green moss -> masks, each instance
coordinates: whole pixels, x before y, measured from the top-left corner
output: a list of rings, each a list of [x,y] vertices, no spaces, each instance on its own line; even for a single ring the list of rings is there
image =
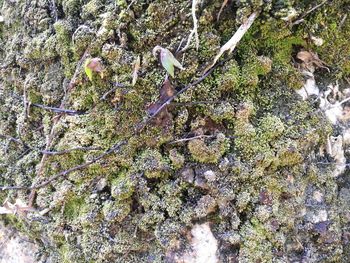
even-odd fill
[[[62,3],[62,5],[64,13],[70,16],[73,16],[77,14],[80,10],[80,4],[79,0],[63,0]]]
[[[270,141],[271,141],[282,135],[285,129],[284,125],[280,118],[276,116],[270,115],[268,115],[260,119],[259,128],[260,136],[263,140]]]
[[[217,163],[219,160],[229,148],[230,144],[229,145],[229,140],[226,138],[224,134],[221,133],[216,136],[216,139],[212,142],[208,144],[206,143],[204,139],[197,139],[191,140],[188,144],[188,149],[192,156],[194,160],[205,163]]]
[[[312,3],[293,1],[229,1],[219,21],[215,19],[222,3],[209,0],[198,7],[200,46],[197,52],[193,39],[189,49],[176,55],[186,69],[178,73],[172,84],[178,90],[185,84],[194,81],[249,14],[259,9],[259,16],[233,52],[234,58],[221,65],[199,84],[182,94],[168,108],[167,120],[162,123],[154,121],[135,135],[135,127],[146,117],[148,104],[159,100],[159,91],[164,79],[164,72],[151,52],[155,44],[167,47],[174,52],[182,39],[186,40],[193,25],[190,14],[190,2],[157,0],[150,3],[134,1],[127,11],[128,2],[123,0],[114,2],[62,0],[58,2],[59,20],[52,25],[43,19],[36,20],[31,11],[23,17],[10,5],[5,5],[3,9],[10,21],[0,25],[1,90],[0,125],[1,133],[18,136],[38,148],[43,149],[52,125],[52,115],[33,108],[31,118],[24,120],[21,99],[12,98],[12,93],[21,98],[23,78],[31,74],[36,77],[27,91],[30,101],[56,106],[60,104],[64,90],[76,69],[76,62],[88,46],[90,55],[101,57],[106,68],[105,78],[97,77],[90,83],[83,72],[76,77],[73,88],[67,91],[66,107],[86,111],[85,115],[61,117],[56,127],[51,150],[65,150],[72,147],[101,147],[100,151],[77,151],[47,158],[44,171],[47,178],[61,171],[89,161],[122,139],[127,138],[126,145],[87,168],[58,179],[51,188],[39,189],[36,201],[39,208],[50,207],[49,222],[40,226],[43,235],[49,232],[51,246],[62,255],[51,262],[152,262],[168,260],[165,255],[173,255],[173,246],[181,249],[175,253],[180,256],[183,248],[189,248],[185,237],[196,220],[209,220],[220,247],[223,262],[232,255],[242,262],[292,261],[285,241],[292,234],[298,237],[303,244],[311,244],[316,259],[332,246],[308,240],[310,232],[298,233],[301,219],[297,211],[308,211],[308,187],[321,186],[325,188],[327,206],[333,207],[337,188],[327,169],[321,171],[314,163],[312,168],[302,165],[306,156],[311,157],[331,131],[331,127],[307,101],[299,102],[293,90],[301,87],[304,81],[299,71],[294,67],[292,58],[300,48],[314,51],[336,72],[335,79],[349,74],[348,47],[349,18],[345,20],[340,31],[339,24],[345,14],[342,1],[326,4],[306,16],[304,22],[298,25],[291,25],[290,19],[297,9],[302,15]],[[5,141],[0,145],[2,184],[10,183],[31,184],[42,155],[23,153],[23,147]],[[138,55],[142,61],[138,81],[134,87],[128,86],[132,77],[133,63]],[[198,139],[183,143],[168,144],[172,139],[198,135],[217,135],[213,138]],[[126,87],[118,89],[104,100],[99,98],[111,88],[113,82],[124,83]],[[323,46],[314,46],[308,34],[323,38]],[[186,180],[179,169],[193,169],[192,179]],[[103,189],[97,186],[101,176],[107,180]],[[45,26],[30,28],[39,23],[48,25],[47,31],[39,31]],[[215,180],[205,176],[206,171],[213,171]],[[20,0],[19,8],[27,9]],[[24,224],[12,222],[22,228]]]
[[[283,149],[278,153],[279,163],[280,166],[292,166],[302,162],[303,160],[303,159],[302,155],[298,152],[296,147],[293,147],[292,145],[287,148],[288,149]]]
[[[325,11],[315,13],[314,17],[308,21],[306,27],[310,30],[312,35],[323,40],[323,45],[319,46],[313,45],[313,48],[320,58],[333,68],[336,73],[336,79],[349,75],[349,62],[350,48],[348,44],[348,40],[350,37],[350,21],[346,18],[342,24],[340,22],[344,16],[339,10],[344,10],[348,4],[348,1],[341,1],[337,0],[331,5],[326,5],[323,7]]]
[[[102,209],[104,217],[107,222],[112,222],[116,221],[121,223],[130,212],[131,210],[131,202],[127,201],[121,202],[110,201],[106,201],[103,206],[103,209]]]
[[[176,222],[177,221],[172,221],[168,219],[169,220],[165,220],[162,224],[159,224],[155,231],[155,236],[157,240],[158,243],[164,248],[171,247],[175,246],[178,241],[179,236],[181,236],[179,234],[182,228],[180,223]]]
[[[181,168],[184,164],[185,159],[183,155],[179,153],[176,149],[171,149],[169,152],[169,159],[171,160],[173,167],[177,169]]]
[[[65,217],[69,220],[71,220],[78,219],[82,210],[83,210],[84,204],[85,202],[83,197],[73,196],[71,197],[69,197],[64,205],[64,209],[63,213]]]
[[[234,60],[233,60],[228,62],[224,65],[223,72],[219,79],[220,81],[218,87],[218,88],[223,91],[235,91],[235,90],[240,84],[240,69],[236,61]]]
[[[243,243],[244,244],[241,248],[239,258],[240,262],[253,262],[257,261],[266,263],[272,261],[273,257],[273,252],[272,245],[267,238],[267,232],[264,228],[263,224],[253,220],[252,224],[246,223],[242,228],[241,234]]]
[[[119,201],[127,199],[133,194],[134,190],[135,184],[129,174],[128,174],[120,173],[122,174],[118,174],[118,178],[112,181],[111,188],[112,186],[111,192],[113,197],[117,200]]]
[[[137,166],[136,166],[138,170],[144,172],[145,176],[148,178],[160,178],[165,176],[170,172],[170,168],[168,160],[167,160],[163,157],[159,151],[155,150],[146,150],[140,155],[140,159],[137,162]]]
[[[69,64],[71,63],[72,56],[71,43],[71,33],[72,29],[70,23],[66,21],[59,20],[53,25],[56,33],[56,46],[57,52],[61,59],[61,63],[64,65],[65,69],[65,75],[69,77],[73,74],[74,69],[73,65]]]
[[[224,121],[233,122],[235,114],[235,109],[233,105],[231,103],[227,102],[217,104],[213,105],[208,105],[203,109],[204,113],[217,123],[221,123]]]

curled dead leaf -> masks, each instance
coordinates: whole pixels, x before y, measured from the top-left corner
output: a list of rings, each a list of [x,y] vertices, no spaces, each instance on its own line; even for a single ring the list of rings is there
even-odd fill
[[[171,84],[169,80],[170,79],[166,79],[163,84],[160,90],[160,97],[159,101],[162,103],[163,103],[175,94],[175,90],[173,86]]]
[[[314,71],[314,68],[324,68],[328,70],[329,71],[328,67],[326,67],[326,63],[320,59],[319,59],[318,55],[310,51],[307,51],[303,50],[298,52],[296,58],[301,62],[300,64],[302,68],[305,68],[312,72]]]
[[[172,120],[172,116],[168,111],[167,105],[160,110],[161,107],[166,103],[168,99],[174,96],[175,92],[176,92],[169,79],[167,78],[160,89],[160,96],[158,100],[154,103],[150,104],[147,108],[147,113],[151,116],[157,115],[153,120],[153,124],[159,126],[165,127],[169,126]]]
[[[297,55],[297,58],[302,61],[306,63],[308,63],[312,61],[314,56],[313,57],[313,53],[306,51],[299,51]]]

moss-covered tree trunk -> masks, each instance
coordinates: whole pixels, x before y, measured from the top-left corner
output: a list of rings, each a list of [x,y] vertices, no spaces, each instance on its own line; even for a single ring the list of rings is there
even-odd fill
[[[87,0],[0,0],[0,186],[18,186],[23,189],[0,189],[0,199],[7,207],[17,201],[15,215],[1,215],[1,220],[25,232],[40,246],[37,262],[350,262],[350,182],[347,163],[349,136],[349,108],[346,100],[350,94],[350,2],[346,0],[322,1],[227,1],[219,18],[219,11],[224,1],[206,0],[197,1]],[[220,49],[254,11],[258,16],[232,54],[223,56],[215,69],[201,81],[180,94],[159,112],[159,107],[172,95],[200,79]],[[170,50],[185,69],[175,68],[174,76],[167,77],[159,57],[152,55],[152,49],[157,46]],[[199,48],[194,37],[183,51],[193,27],[192,8],[198,21]],[[18,200],[33,206],[34,210],[23,207]]]

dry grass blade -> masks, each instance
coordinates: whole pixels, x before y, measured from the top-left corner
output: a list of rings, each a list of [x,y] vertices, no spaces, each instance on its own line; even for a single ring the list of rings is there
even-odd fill
[[[193,37],[194,36],[195,36],[196,44],[196,48],[198,51],[199,45],[198,27],[198,21],[196,15],[196,9],[198,2],[198,0],[192,0],[192,9],[191,14],[192,12],[193,25],[193,29],[192,29],[187,41],[187,42],[184,48],[181,50],[182,52],[188,49],[190,45],[191,41]]]
[[[132,77],[132,85],[133,87],[136,83],[138,78],[138,72],[141,66],[140,65],[141,63],[140,56],[138,56],[134,64],[134,67]]]
[[[223,10],[227,4],[228,2],[228,0],[224,0],[222,4],[218,14],[217,17],[217,21],[219,21],[220,17],[221,14]]]
[[[249,17],[246,21],[246,22],[241,25],[232,37],[226,44],[221,47],[219,52],[215,58],[211,65],[210,65],[205,69],[204,74],[214,66],[218,60],[223,54],[224,52],[229,51],[229,53],[232,53],[236,46],[251,26],[255,20],[257,16],[257,12],[253,12]]]

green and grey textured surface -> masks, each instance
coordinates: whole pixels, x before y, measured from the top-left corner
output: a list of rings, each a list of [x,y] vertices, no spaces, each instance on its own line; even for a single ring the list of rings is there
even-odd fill
[[[229,1],[220,18],[216,20],[222,1],[201,0],[197,9],[200,44],[197,52],[194,41],[189,49],[176,56],[186,70],[176,70],[171,82],[177,90],[201,76],[205,67],[210,64],[220,48],[251,13],[257,11],[259,15],[234,52],[233,58],[218,68],[202,82],[179,96],[158,119],[150,123],[138,134],[133,131],[147,116],[147,108],[158,100],[165,73],[158,59],[152,55],[152,49],[158,45],[175,52],[182,39],[186,40],[192,28],[191,1],[183,1],[67,0],[0,0],[0,102],[0,185],[22,185],[27,186],[90,160],[119,141],[127,140],[120,149],[86,168],[74,172],[37,191],[34,207],[39,211],[47,210],[45,214],[29,213],[26,218],[13,215],[1,216],[1,220],[25,233],[38,245],[37,262],[178,262],[192,249],[191,230],[198,224],[208,224],[218,244],[217,259],[221,262],[350,262],[350,182],[348,170],[335,177],[332,156],[324,151],[330,136],[339,136],[347,126],[346,120],[332,125],[318,106],[316,98],[302,99],[295,91],[303,87],[304,79],[294,60],[298,51],[304,49],[316,53],[329,69],[318,68],[314,74],[320,90],[326,90],[328,85],[338,83],[341,91],[349,87],[350,67],[350,2],[346,0],[329,1],[308,14],[300,24],[292,23],[321,1]],[[37,175],[42,162],[42,152],[54,123],[55,130],[50,150],[59,151],[77,147],[100,147],[94,151],[73,151],[65,154],[48,156],[43,165],[42,176]],[[101,58],[105,70],[103,75],[95,73],[91,82],[78,62],[85,56]],[[55,113],[36,107],[29,107],[29,115],[24,107],[25,101],[58,108],[65,98],[65,108],[85,113],[80,115],[63,115],[55,124]],[[27,202],[29,191],[0,191],[0,201],[21,199]],[[136,85],[131,86],[134,63],[139,55],[142,61]],[[126,85],[100,100],[116,82]],[[183,142],[170,143],[180,139],[200,135],[211,135]],[[322,45],[315,45],[315,37],[324,40]],[[10,137],[20,139],[25,144],[12,141]]]

